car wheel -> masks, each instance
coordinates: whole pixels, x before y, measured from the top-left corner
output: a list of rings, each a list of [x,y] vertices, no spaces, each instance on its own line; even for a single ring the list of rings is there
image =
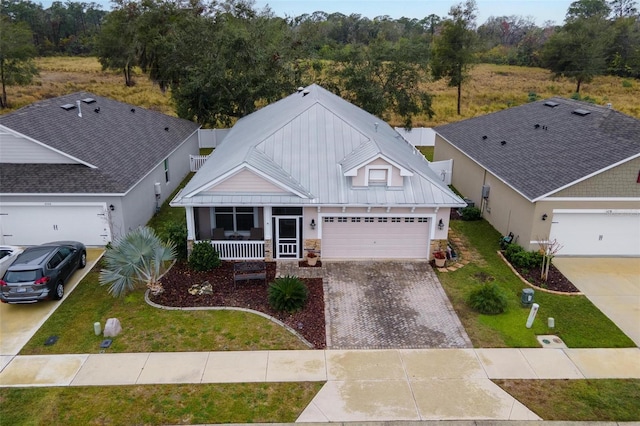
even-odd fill
[[[84,252],[81,253],[80,260],[78,268],[81,269],[85,267],[86,265],[87,258],[86,257],[86,252],[82,251]]]
[[[60,281],[55,286],[52,298],[55,300],[61,300],[64,295],[64,288],[63,283],[64,282]]]

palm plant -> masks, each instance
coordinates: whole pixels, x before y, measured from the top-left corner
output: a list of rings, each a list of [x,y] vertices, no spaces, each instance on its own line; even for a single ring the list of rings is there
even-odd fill
[[[109,293],[116,297],[120,297],[133,290],[138,286],[143,284],[147,286],[155,296],[163,291],[160,279],[176,256],[176,250],[173,243],[162,241],[150,227],[141,227],[116,240],[112,247],[107,248],[104,257],[105,268],[101,270],[99,280],[101,285],[109,285]]]

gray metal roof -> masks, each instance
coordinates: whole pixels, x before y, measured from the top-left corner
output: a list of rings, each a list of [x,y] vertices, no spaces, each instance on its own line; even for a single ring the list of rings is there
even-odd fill
[[[197,124],[150,110],[84,92],[76,93],[41,101],[0,117],[0,124],[50,147],[97,168],[97,171],[89,172],[89,166],[67,167],[60,165],[39,165],[28,167],[1,163],[3,182],[2,193],[108,193],[124,193],[161,162],[199,128]],[[54,169],[70,173],[75,179],[59,180],[58,185],[44,185]],[[61,106],[67,104],[76,105],[76,101],[92,97],[96,101],[89,104],[81,103],[82,118],[78,116],[78,109],[65,110]],[[24,171],[19,182],[10,178],[11,172],[18,169]],[[105,181],[99,183],[93,182],[94,177]]]
[[[436,131],[450,143],[531,201],[551,194],[617,164],[640,156],[640,120],[623,114],[612,109],[563,98],[552,98],[511,108],[491,114],[437,127]],[[588,115],[580,115],[573,112],[578,109],[588,111]],[[555,107],[545,105],[545,103],[558,103]]]
[[[226,137],[223,144],[217,148],[184,189],[174,198],[172,205],[247,204],[252,205],[384,205],[463,206],[464,202],[451,191],[431,170],[425,158],[382,120],[351,104],[317,85],[311,85],[301,92],[289,96],[239,120]],[[404,187],[399,190],[383,188],[351,189],[349,178],[343,173],[351,167],[373,159],[381,155],[413,172],[413,176],[405,178]],[[251,168],[299,194],[268,195],[259,193],[230,195],[200,192],[242,165]]]

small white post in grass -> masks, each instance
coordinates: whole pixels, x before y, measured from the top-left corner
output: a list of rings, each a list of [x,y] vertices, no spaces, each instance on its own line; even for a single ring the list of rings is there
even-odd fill
[[[539,308],[539,304],[535,303],[533,303],[531,310],[526,323],[526,328],[531,328]]]
[[[555,326],[555,319],[553,317],[549,317],[548,320],[548,328],[553,329]]]
[[[94,332],[96,336],[99,336],[101,333],[101,323],[99,322],[95,322],[94,325]]]

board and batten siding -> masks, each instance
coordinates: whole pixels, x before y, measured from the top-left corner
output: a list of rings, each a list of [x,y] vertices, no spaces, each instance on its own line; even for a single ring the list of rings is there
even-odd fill
[[[5,131],[0,130],[0,162],[4,163],[25,164],[76,164],[77,162],[70,158],[27,139]]]
[[[205,190],[204,192],[227,193],[289,193],[252,172],[248,170],[243,170],[223,181]]]

